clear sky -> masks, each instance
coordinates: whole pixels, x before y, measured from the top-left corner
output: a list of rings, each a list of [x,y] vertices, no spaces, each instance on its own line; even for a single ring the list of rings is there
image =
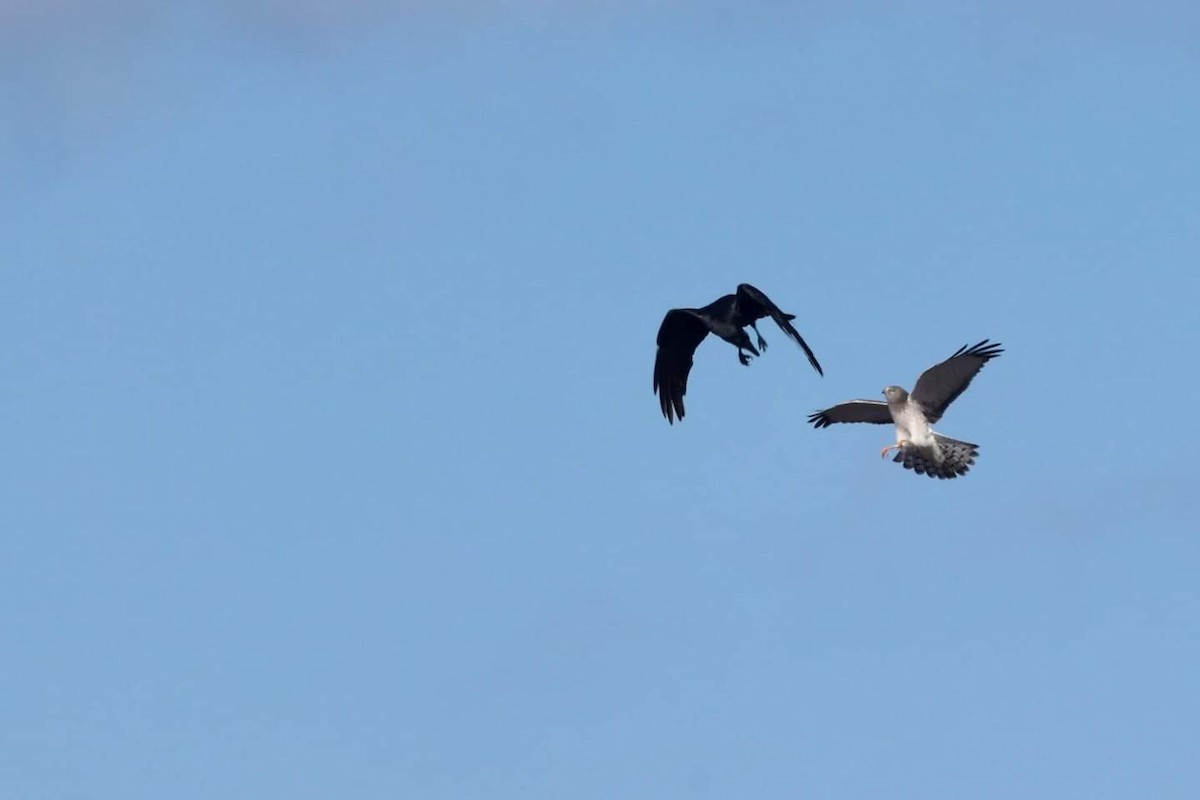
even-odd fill
[[[90,2],[64,0],[0,5],[0,311],[4,459],[0,484],[0,798],[597,798],[1194,798],[1200,784],[1200,524],[1195,403],[1200,387],[1200,14],[1192,3],[1016,3],[654,2]],[[1005,345],[938,427],[982,446],[978,465],[960,481],[929,481],[879,458],[889,427],[807,427],[811,410],[879,392],[985,336]],[[698,349],[683,423],[668,426],[650,389],[655,333],[668,308],[704,305],[749,280],[790,311],[827,371],[822,380],[770,321],[761,326],[771,349],[746,369],[726,343],[710,339]]]

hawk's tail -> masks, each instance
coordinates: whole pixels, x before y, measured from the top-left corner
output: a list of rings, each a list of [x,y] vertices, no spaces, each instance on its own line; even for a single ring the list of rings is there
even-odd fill
[[[902,448],[892,461],[903,464],[904,468],[913,470],[918,474],[925,474],[932,478],[951,479],[967,473],[978,455],[978,445],[954,439],[937,433],[932,434],[938,452],[934,453],[911,447]]]

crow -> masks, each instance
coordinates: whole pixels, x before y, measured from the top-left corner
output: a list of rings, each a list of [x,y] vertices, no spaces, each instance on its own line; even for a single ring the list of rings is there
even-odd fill
[[[751,355],[757,356],[768,347],[756,324],[757,320],[770,316],[788,336],[804,350],[812,367],[823,377],[823,371],[811,349],[790,322],[796,316],[784,312],[761,291],[749,284],[743,283],[738,286],[735,294],[726,295],[704,307],[671,309],[664,318],[657,336],[657,352],[654,369],[654,391],[658,395],[663,415],[671,425],[677,417],[681,421],[685,415],[683,398],[686,393],[687,379],[693,363],[693,353],[710,331],[738,348],[739,363],[749,366]],[[757,350],[744,329],[748,324],[757,335]]]

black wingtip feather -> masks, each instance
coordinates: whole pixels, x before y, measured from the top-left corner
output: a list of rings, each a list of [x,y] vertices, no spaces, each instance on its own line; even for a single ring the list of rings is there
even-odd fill
[[[973,345],[969,346],[965,345],[958,350],[952,357],[960,355],[969,355],[982,358],[986,361],[999,356],[1004,350],[1000,342],[991,342],[987,338]]]
[[[822,368],[814,353],[807,343],[795,328],[787,321],[795,318],[795,315],[785,315],[786,319],[780,325],[781,329],[803,350],[810,364],[819,375],[823,377],[824,373]]]

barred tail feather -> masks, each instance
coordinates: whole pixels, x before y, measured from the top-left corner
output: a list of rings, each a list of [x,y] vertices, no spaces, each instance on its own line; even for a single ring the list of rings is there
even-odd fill
[[[905,468],[933,478],[951,479],[967,473],[978,455],[978,445],[954,439],[933,432],[937,453],[911,447],[902,448],[892,460],[897,463],[901,463]]]

